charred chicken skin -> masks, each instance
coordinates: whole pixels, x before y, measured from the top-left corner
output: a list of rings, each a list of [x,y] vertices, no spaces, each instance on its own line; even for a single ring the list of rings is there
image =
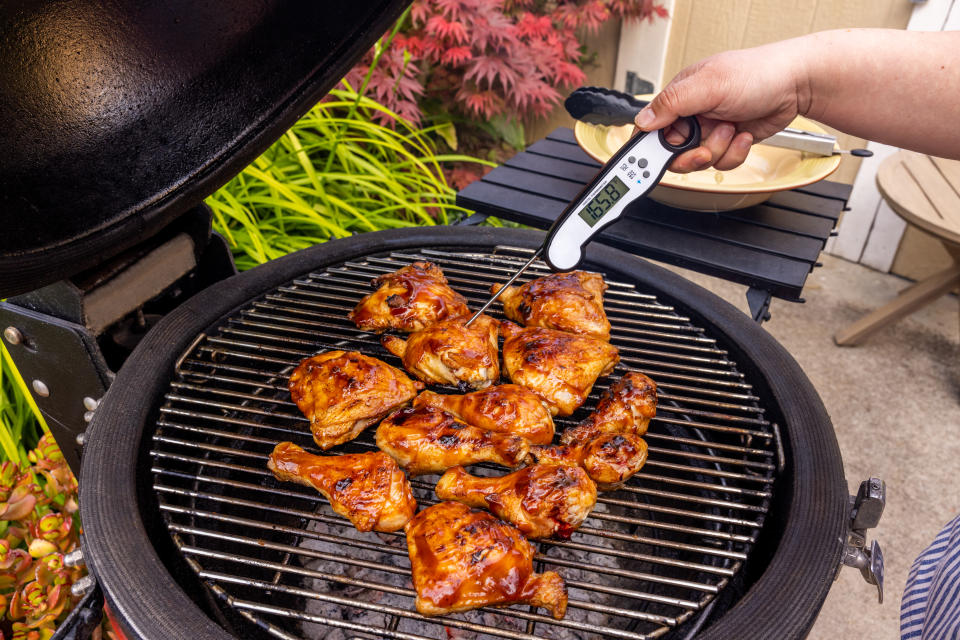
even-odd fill
[[[650,420],[656,415],[657,399],[657,387],[653,380],[640,372],[628,372],[603,393],[596,409],[584,422],[563,432],[561,442],[565,444],[584,442],[601,434],[630,434],[641,436],[646,433]]]
[[[416,513],[417,504],[406,476],[391,457],[381,452],[332,456],[316,456],[289,442],[282,442],[277,445],[269,457],[268,467],[279,480],[295,482],[316,489],[328,499],[335,512],[349,519],[360,532],[372,531],[391,532],[403,528]]]
[[[456,385],[463,390],[468,388],[481,389],[489,386],[500,378],[498,351],[498,321],[486,315],[480,315],[469,327],[465,326],[466,319],[451,320],[440,322],[412,334],[405,340],[396,336],[384,336],[380,343],[389,351],[402,359],[405,369],[419,379],[428,383]]]
[[[584,335],[605,341],[609,340],[611,328],[603,307],[603,294],[607,287],[600,275],[581,271],[572,271],[552,274],[532,281],[520,287],[509,286],[501,295],[505,315],[510,319],[528,327],[541,327]],[[490,293],[496,293],[504,287],[500,284],[493,284]]]
[[[347,317],[365,331],[381,332],[388,329],[394,329],[405,332],[418,331],[437,322],[471,315],[465,298],[450,288],[444,275],[439,267],[429,262],[415,262],[392,273],[385,274],[373,279],[371,285],[379,287],[376,291],[364,297]]]
[[[474,427],[458,421],[450,414],[438,409],[425,407],[404,409],[393,414],[381,423],[376,432],[376,443],[379,448],[390,455],[411,475],[419,475],[442,472],[457,465],[467,465],[483,462],[491,462],[512,468],[519,466],[529,453],[529,442],[518,436],[503,434]]]
[[[493,386],[463,395],[443,395],[428,391],[421,392],[413,402],[414,407],[431,407],[443,410],[473,426],[492,431],[520,436],[532,444],[547,444],[552,442],[555,430],[554,424],[549,411],[537,395],[520,385],[509,384]]]
[[[511,381],[527,388],[544,400],[553,415],[567,416],[571,414],[585,401],[598,377],[611,373],[619,360],[617,348],[606,342],[551,329],[539,328],[523,328],[508,322],[503,322],[500,329],[506,338],[503,345],[503,358],[504,366]]]
[[[309,420],[315,443],[324,450],[353,439],[365,428],[381,419],[392,411],[409,403],[424,385],[410,379],[401,371],[384,362],[357,352],[330,351],[306,359],[299,364],[289,378],[289,389],[293,401]]]
[[[513,524],[530,539],[547,538],[553,536],[565,539],[586,519],[596,503],[597,487],[580,466],[536,464],[500,477],[474,477],[460,467],[452,468],[442,476],[435,489],[439,499],[458,501],[473,507],[485,507],[498,517]]]
[[[638,436],[630,434],[604,434],[590,440],[576,444],[562,445],[544,445],[531,447],[530,456],[539,463],[581,466],[600,491],[609,491],[617,489],[628,479],[642,468],[647,458],[647,446],[644,440]]]
[[[550,571],[539,574],[533,572],[534,547],[517,529],[486,512],[472,509],[458,502],[443,502],[421,511],[405,527],[414,587],[417,593],[415,605],[418,612],[427,617],[466,611],[485,606],[503,606],[513,604],[528,604],[547,609],[556,620],[565,616],[567,601],[566,585],[558,573]]]

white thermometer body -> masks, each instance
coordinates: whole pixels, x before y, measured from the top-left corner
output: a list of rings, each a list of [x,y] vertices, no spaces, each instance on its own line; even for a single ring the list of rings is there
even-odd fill
[[[583,258],[585,245],[602,229],[618,219],[628,204],[645,195],[658,184],[672,160],[679,154],[699,145],[700,131],[696,118],[684,118],[689,122],[690,132],[687,140],[680,146],[672,145],[665,140],[663,130],[639,134],[630,139],[607,163],[594,178],[560,215],[551,228],[542,249],[543,257],[554,271],[568,271],[576,268]]]

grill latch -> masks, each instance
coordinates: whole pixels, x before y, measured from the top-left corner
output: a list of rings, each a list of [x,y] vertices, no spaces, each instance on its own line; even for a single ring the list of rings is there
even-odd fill
[[[856,496],[850,496],[851,515],[848,525],[847,537],[842,556],[842,563],[859,569],[866,582],[877,586],[879,602],[883,601],[884,564],[882,551],[876,539],[867,547],[866,530],[877,526],[884,510],[886,495],[885,483],[877,477],[862,482]]]

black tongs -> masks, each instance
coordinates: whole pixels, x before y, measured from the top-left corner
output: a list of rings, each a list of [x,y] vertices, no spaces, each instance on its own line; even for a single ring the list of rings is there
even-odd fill
[[[622,92],[600,87],[581,87],[571,93],[564,103],[567,112],[575,119],[591,124],[610,126],[620,126],[633,123],[637,112],[650,103]],[[864,149],[841,150],[836,147],[836,138],[832,135],[793,128],[787,128],[761,141],[764,145],[792,149],[824,156],[847,153],[860,157],[869,157],[873,155],[871,151]]]

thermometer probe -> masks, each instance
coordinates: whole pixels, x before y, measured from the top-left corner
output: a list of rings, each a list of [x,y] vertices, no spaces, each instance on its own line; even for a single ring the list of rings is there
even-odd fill
[[[575,269],[583,259],[585,246],[600,230],[616,221],[630,203],[647,194],[659,183],[672,160],[678,155],[700,145],[700,128],[696,117],[685,117],[689,130],[687,139],[681,145],[673,145],[666,140],[663,129],[650,132],[640,132],[625,143],[563,211],[551,227],[543,244],[531,257],[481,308],[466,324],[470,324],[480,315],[541,255],[553,271],[569,271]]]

